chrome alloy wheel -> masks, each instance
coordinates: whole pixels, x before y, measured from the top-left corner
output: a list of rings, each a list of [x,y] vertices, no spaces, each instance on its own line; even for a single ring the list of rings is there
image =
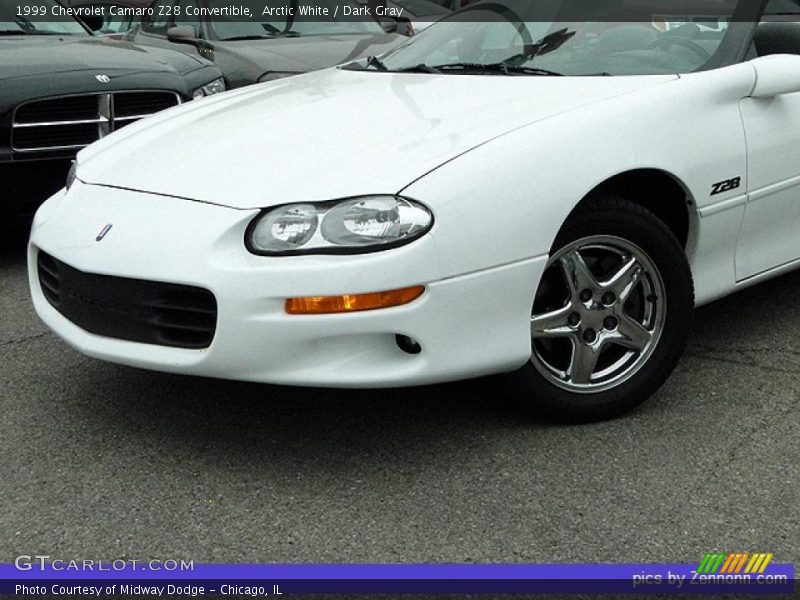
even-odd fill
[[[661,275],[647,254],[635,244],[615,236],[599,235],[580,239],[560,249],[548,262],[535,299],[531,319],[532,363],[547,381],[567,391],[581,393],[596,393],[618,386],[632,377],[650,358],[663,332],[666,314],[666,293]]]

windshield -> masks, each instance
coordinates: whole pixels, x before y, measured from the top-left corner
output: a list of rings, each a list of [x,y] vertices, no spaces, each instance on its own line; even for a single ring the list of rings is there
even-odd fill
[[[211,25],[218,40],[228,40],[283,36],[311,36],[373,33],[371,34],[384,34],[383,28],[372,18],[358,13],[364,8],[356,2],[349,2],[341,0],[315,0],[311,2],[300,0],[244,0],[241,5],[250,7],[252,15],[263,15],[263,20],[237,20],[215,19]],[[211,8],[229,6],[231,0],[209,0],[207,5]]]
[[[561,75],[637,75],[686,73],[702,69],[717,52],[729,31],[738,0],[703,0],[687,14],[688,2],[672,2],[674,6],[681,5],[682,11],[668,9],[669,2],[653,1],[648,9],[646,0],[631,1],[619,0],[507,0],[503,2],[479,2],[441,21],[378,61],[370,61],[372,69],[377,65],[381,70],[430,72]],[[634,6],[637,12],[628,12],[629,5]]]
[[[47,35],[57,35],[90,36],[88,32],[81,24],[69,17],[60,16],[56,9],[61,7],[52,0],[37,0],[36,4],[19,2],[19,11],[23,16],[17,16],[17,6],[13,3],[0,0],[0,36]],[[46,18],[55,19],[51,21]],[[26,16],[26,11],[30,13]]]

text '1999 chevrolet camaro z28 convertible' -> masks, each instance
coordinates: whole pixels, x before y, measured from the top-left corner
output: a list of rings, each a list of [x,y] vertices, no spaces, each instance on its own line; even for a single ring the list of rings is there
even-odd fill
[[[648,20],[575,20],[575,6],[603,7],[604,2],[563,1],[480,3],[450,17],[380,58],[234,91],[158,113],[82,150],[65,189],[48,200],[36,214],[29,246],[30,287],[37,313],[54,332],[88,356],[149,369],[239,380],[310,386],[355,387],[409,386],[506,372],[521,401],[560,420],[587,421],[613,417],[641,403],[664,382],[683,353],[692,308],[800,265],[800,25],[794,0],[702,0],[693,18],[653,17]]]

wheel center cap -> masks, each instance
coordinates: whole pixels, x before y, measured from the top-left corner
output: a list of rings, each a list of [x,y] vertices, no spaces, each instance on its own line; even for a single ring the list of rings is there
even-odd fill
[[[571,317],[570,325],[579,326],[577,332],[583,342],[589,345],[593,345],[609,331],[616,329],[618,322],[615,311],[616,298],[607,297],[609,293],[605,293],[602,302],[592,300],[585,303],[581,302]],[[607,304],[605,300],[611,300]]]

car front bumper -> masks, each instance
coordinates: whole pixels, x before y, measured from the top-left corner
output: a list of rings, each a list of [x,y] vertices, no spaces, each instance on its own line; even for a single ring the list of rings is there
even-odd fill
[[[34,222],[29,248],[29,280],[34,306],[41,319],[60,337],[84,354],[109,361],[154,370],[220,378],[297,385],[343,387],[380,387],[428,384],[514,370],[526,362],[531,352],[529,326],[532,300],[547,257],[538,257],[476,272],[453,276],[442,274],[437,260],[436,231],[407,246],[377,253],[346,256],[257,257],[247,252],[243,243],[244,229],[257,212],[77,182],[68,195],[60,191],[41,207]],[[203,287],[215,294],[218,310],[216,331],[210,347],[199,350],[161,346],[95,335],[75,325],[52,306],[42,292],[36,265],[40,249],[74,268],[89,273]],[[284,309],[287,297],[351,294],[390,290],[423,284],[427,291],[412,303],[387,309],[331,315],[288,315]],[[397,346],[396,335],[410,336],[422,346],[420,354],[408,354]],[[97,234],[109,225],[113,226],[99,242]]]

